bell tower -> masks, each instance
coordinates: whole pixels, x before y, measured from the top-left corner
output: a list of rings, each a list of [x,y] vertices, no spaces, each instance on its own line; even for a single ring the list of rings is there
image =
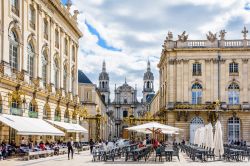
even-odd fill
[[[144,74],[143,81],[144,81],[143,88],[143,92],[142,90],[143,96],[143,103],[146,103],[147,101],[147,97],[149,94],[153,94],[155,93],[154,90],[154,77],[152,72],[151,71],[150,62],[148,59],[147,66],[147,70]]]
[[[106,65],[105,61],[103,61],[102,70],[102,71],[99,75],[99,90],[103,99],[104,100],[106,104],[108,104],[110,100],[110,96],[109,81],[109,76],[107,72],[106,71]]]

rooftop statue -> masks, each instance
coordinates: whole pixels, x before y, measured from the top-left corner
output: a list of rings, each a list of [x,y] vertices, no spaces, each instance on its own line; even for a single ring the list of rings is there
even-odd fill
[[[182,42],[183,42],[187,41],[188,37],[188,35],[186,35],[186,31],[185,31],[180,35],[178,35],[178,40]]]
[[[205,36],[207,36],[207,40],[208,40],[213,43],[217,38],[216,35],[216,33],[213,34],[210,30],[207,35]]]

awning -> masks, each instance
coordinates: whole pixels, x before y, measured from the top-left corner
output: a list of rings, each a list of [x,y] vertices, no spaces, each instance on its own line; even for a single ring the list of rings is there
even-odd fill
[[[64,128],[63,129],[67,131],[65,132],[71,132],[84,133],[88,133],[88,131],[84,128],[78,124],[76,124],[61,122],[57,121],[47,120],[48,122],[60,128]]]
[[[1,114],[0,117],[0,122],[1,122],[10,127],[16,130],[18,135],[39,135],[39,136],[43,135],[60,136],[64,136],[65,134],[61,131],[56,128],[45,121],[41,119],[24,117],[5,114]]]

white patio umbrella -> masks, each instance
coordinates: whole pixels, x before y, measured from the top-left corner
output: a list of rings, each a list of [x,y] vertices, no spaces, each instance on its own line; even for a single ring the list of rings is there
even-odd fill
[[[195,132],[194,143],[195,144],[199,144],[199,139],[200,131],[198,127]]]
[[[199,130],[199,140],[197,141],[199,141],[198,145],[200,146],[204,144],[205,142],[205,137],[204,139],[205,131],[205,127],[201,127]]]
[[[215,127],[214,143],[214,148],[215,148],[214,152],[216,156],[220,156],[224,154],[223,138],[221,125],[220,121],[217,121]]]
[[[206,131],[205,138],[206,142],[205,140],[205,146],[209,148],[214,148],[214,144],[213,133],[213,128],[211,123],[210,122],[207,126],[206,124]]]
[[[181,130],[178,128],[166,125],[155,122],[149,122],[151,123],[146,123],[144,124],[131,127],[125,128],[128,130],[129,130],[145,133],[147,134],[152,133],[154,138],[154,134],[157,133],[172,134],[173,132],[177,132]]]

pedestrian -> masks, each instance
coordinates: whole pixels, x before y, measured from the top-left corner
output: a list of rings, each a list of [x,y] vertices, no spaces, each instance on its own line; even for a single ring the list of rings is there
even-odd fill
[[[68,151],[68,160],[70,160],[70,152],[71,154],[71,159],[73,159],[73,152],[74,154],[73,149],[73,139],[71,136],[70,139],[67,143]]]
[[[94,139],[90,139],[89,146],[90,144],[90,151],[92,155],[94,144],[95,144],[93,140]]]

